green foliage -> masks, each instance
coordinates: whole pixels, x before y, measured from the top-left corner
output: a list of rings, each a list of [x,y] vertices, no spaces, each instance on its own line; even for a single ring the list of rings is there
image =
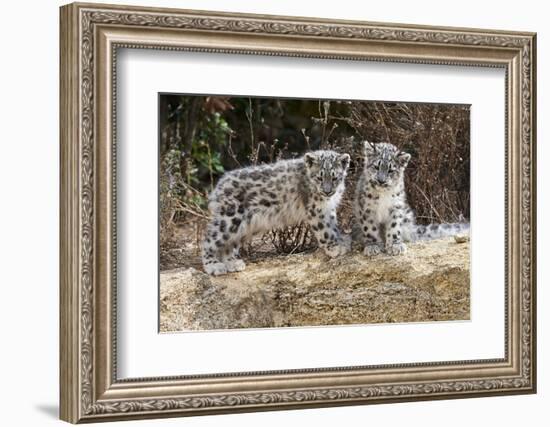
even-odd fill
[[[227,122],[217,111],[216,113],[203,115],[198,128],[198,132],[192,142],[190,155],[192,162],[191,166],[193,170],[189,177],[195,184],[205,177],[208,177],[212,184],[212,179],[224,173],[225,169],[222,160],[222,151],[228,140],[228,136],[233,132]]]

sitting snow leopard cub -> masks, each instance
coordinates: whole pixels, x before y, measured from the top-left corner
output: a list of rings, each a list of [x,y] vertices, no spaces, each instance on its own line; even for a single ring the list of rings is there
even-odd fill
[[[365,140],[364,147],[365,161],[363,171],[357,185],[354,201],[354,223],[352,235],[354,240],[364,244],[364,254],[368,256],[378,255],[382,250],[391,255],[397,255],[405,252],[406,248],[403,242],[437,238],[454,235],[469,230],[469,224],[464,223],[421,225],[415,224],[414,213],[407,203],[404,180],[404,172],[411,156],[389,143],[371,144]]]
[[[228,172],[222,177],[209,197],[209,208],[212,216],[202,243],[202,260],[205,271],[212,275],[219,275],[230,272],[241,271],[245,268],[245,263],[238,257],[241,244],[256,234],[266,232],[274,228],[296,225],[303,221],[309,224],[321,248],[331,257],[339,256],[349,251],[349,244],[343,237],[338,228],[336,210],[345,189],[344,183],[350,160],[350,155],[321,150],[307,153],[300,159],[282,160],[274,163],[244,168]]]

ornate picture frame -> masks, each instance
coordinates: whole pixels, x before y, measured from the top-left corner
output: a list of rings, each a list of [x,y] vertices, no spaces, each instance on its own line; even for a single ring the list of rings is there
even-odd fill
[[[60,418],[71,423],[252,411],[486,396],[490,395],[532,393],[536,391],[536,34],[476,29],[446,28],[274,16],[252,15],[76,3],[61,7],[60,120],[61,149],[60,290]],[[150,49],[349,60],[501,67],[506,72],[506,146],[505,279],[505,358],[499,359],[296,370],[196,376],[125,379],[117,379],[116,290],[116,149],[116,61],[119,48]]]

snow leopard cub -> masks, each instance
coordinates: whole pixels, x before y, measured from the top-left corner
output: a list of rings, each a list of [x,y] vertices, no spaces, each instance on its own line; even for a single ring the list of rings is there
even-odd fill
[[[365,140],[364,145],[365,162],[363,171],[356,188],[354,203],[354,223],[352,235],[354,242],[358,241],[364,245],[363,253],[368,256],[376,255],[383,251],[391,255],[397,255],[405,252],[406,248],[404,242],[438,238],[457,234],[469,230],[469,224],[465,223],[419,225],[415,224],[415,216],[406,199],[404,176],[405,169],[411,157],[408,153],[401,151],[394,145],[387,143],[371,144]]]
[[[248,167],[228,172],[222,177],[209,197],[209,207],[212,218],[208,225],[202,245],[202,258],[204,269],[208,274],[215,275],[244,270],[245,264],[239,257],[239,250],[243,242],[250,239],[253,235],[282,227],[296,225],[302,222],[309,224],[320,246],[329,257],[336,257],[349,251],[349,241],[345,240],[338,228],[336,210],[345,189],[345,180],[351,156],[327,150],[320,150],[306,153],[301,159],[283,160],[270,164]]]

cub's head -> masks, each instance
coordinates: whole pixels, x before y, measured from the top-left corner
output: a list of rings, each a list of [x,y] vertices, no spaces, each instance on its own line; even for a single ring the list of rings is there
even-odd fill
[[[311,186],[316,192],[324,197],[330,197],[335,194],[339,187],[344,185],[344,181],[346,176],[350,160],[349,154],[341,154],[334,151],[326,150],[320,150],[318,151],[309,152],[304,155],[304,161],[306,168],[306,174]]]
[[[403,177],[404,171],[411,157],[408,153],[401,151],[395,146],[389,143],[380,143],[374,144],[364,141],[365,158],[364,173],[368,182],[375,187],[388,188],[396,185],[402,181]]]

